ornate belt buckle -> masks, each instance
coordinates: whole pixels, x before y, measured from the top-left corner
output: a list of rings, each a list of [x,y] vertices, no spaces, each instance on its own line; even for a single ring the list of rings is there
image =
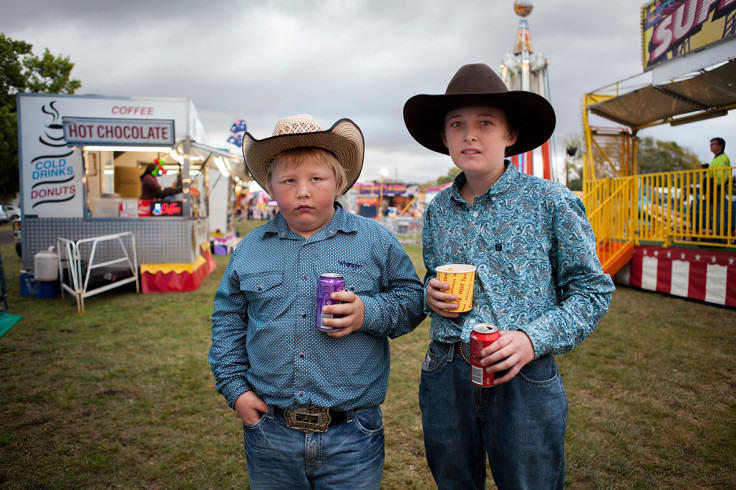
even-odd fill
[[[329,409],[318,407],[300,407],[293,409],[288,409],[284,411],[287,426],[291,428],[304,432],[313,433],[322,433],[327,431],[331,418],[329,413]]]

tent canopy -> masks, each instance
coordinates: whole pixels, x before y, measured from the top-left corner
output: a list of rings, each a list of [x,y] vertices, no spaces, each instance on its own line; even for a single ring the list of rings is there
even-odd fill
[[[242,153],[236,153],[228,151],[224,149],[213,147],[202,143],[192,142],[190,148],[192,156],[196,156],[199,162],[210,163],[213,157],[221,157],[224,161],[225,167],[230,175],[237,177],[241,180],[246,181],[252,180],[246,169]]]
[[[736,108],[736,59],[732,59],[710,70],[701,70],[678,80],[657,85],[651,84],[588,106],[591,113],[629,127],[634,130],[666,123],[690,122],[726,114],[728,110]],[[615,85],[617,88],[623,83],[618,81]]]

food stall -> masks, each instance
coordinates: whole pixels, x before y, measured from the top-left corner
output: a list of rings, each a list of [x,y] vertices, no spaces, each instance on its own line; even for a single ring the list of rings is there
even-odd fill
[[[233,187],[238,180],[249,180],[241,153],[211,146],[191,99],[180,98],[114,97],[83,95],[18,94],[18,125],[22,226],[22,260],[24,269],[33,271],[35,255],[59,245],[59,239],[75,241],[130,232],[134,238],[134,250],[124,250],[125,255],[135,256],[143,293],[195,290],[214,267],[209,244],[210,229],[232,230]],[[148,164],[155,164],[157,179],[162,188],[181,187],[179,194],[150,200],[140,200],[141,176]],[[116,261],[115,252],[100,245],[96,250],[98,261]],[[60,256],[60,274],[64,274]]]

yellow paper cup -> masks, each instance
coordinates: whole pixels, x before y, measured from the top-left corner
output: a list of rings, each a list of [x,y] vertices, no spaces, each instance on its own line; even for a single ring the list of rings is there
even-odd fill
[[[445,311],[452,312],[466,312],[472,309],[474,283],[476,267],[471,265],[463,264],[448,264],[436,268],[437,275],[437,279],[450,285],[450,289],[446,292],[456,295],[458,298],[457,303],[459,308]]]

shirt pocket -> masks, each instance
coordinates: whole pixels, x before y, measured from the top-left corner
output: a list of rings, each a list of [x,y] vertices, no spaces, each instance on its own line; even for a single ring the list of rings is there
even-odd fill
[[[365,296],[372,295],[380,290],[377,279],[368,276],[353,274],[346,278],[345,290],[356,294]]]
[[[249,296],[261,296],[259,295],[268,296],[275,293],[277,288],[283,284],[284,280],[284,272],[269,272],[265,273],[253,273],[243,275],[240,280],[240,289]]]
[[[261,320],[278,318],[285,313],[287,303],[284,299],[284,291],[285,289],[283,272],[258,272],[243,275],[240,279],[240,289],[247,297],[251,316],[255,313]]]

